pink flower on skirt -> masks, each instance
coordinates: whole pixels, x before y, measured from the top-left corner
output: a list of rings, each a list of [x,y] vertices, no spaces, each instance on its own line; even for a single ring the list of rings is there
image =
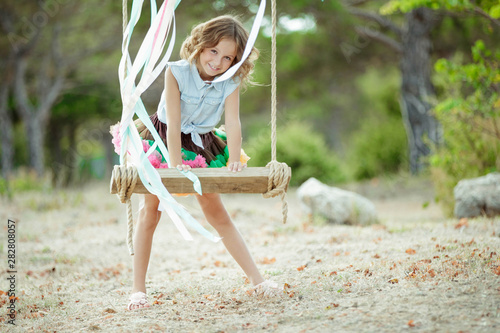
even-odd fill
[[[206,160],[203,156],[199,155],[198,154],[194,160],[183,160],[183,164],[191,166],[191,168],[206,168],[207,166]]]
[[[150,155],[149,154],[148,158],[154,168],[160,168],[161,163],[162,159],[161,154],[156,151],[155,151]]]
[[[112,142],[115,148],[115,150],[116,154],[120,155],[121,145],[120,127],[119,123],[116,124],[110,127],[110,133],[112,136]]]
[[[150,145],[148,141],[144,140],[142,140],[143,148],[144,152],[147,152],[151,146]]]
[[[114,151],[120,156],[121,150],[120,122],[116,124],[111,126],[110,129],[110,133],[112,136],[112,142],[114,146],[115,150]],[[148,157],[149,160],[154,168],[169,168],[168,163],[162,163],[162,155],[157,151],[153,151]],[[191,166],[191,168],[205,168],[208,166],[204,157],[198,154],[194,160],[183,160],[182,162],[183,164]],[[148,140],[142,140],[143,149],[145,153],[150,149],[151,146]]]

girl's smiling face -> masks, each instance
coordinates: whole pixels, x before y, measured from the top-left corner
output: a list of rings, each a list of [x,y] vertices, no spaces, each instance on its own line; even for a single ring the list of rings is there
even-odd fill
[[[224,73],[232,65],[237,53],[237,45],[234,40],[223,38],[216,46],[209,48],[205,48],[200,54],[199,59],[196,64],[200,77],[205,81],[212,81],[215,77]]]

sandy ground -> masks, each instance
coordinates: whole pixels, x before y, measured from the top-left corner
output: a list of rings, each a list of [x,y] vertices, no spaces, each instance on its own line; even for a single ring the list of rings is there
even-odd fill
[[[9,288],[7,268],[7,218],[15,218],[17,240],[15,285],[17,318],[15,326],[8,324],[7,296],[0,291],[0,331],[39,332],[74,332],[85,331],[120,332],[257,332],[500,332],[500,219],[483,218],[465,221],[446,219],[434,202],[429,182],[402,180],[383,185],[376,182],[348,187],[370,198],[376,205],[380,220],[379,224],[365,227],[327,224],[319,220],[311,221],[302,215],[294,190],[289,193],[289,222],[281,224],[281,205],[279,199],[264,199],[258,195],[236,195],[224,196],[228,210],[246,240],[260,269],[266,277],[286,285],[282,295],[272,298],[257,298],[246,293],[250,287],[241,271],[220,243],[215,244],[194,233],[195,242],[185,242],[167,217],[163,217],[156,232],[147,283],[150,303],[155,303],[150,309],[131,312],[125,310],[132,283],[132,266],[125,242],[126,227],[125,208],[114,195],[108,194],[108,184],[89,184],[85,189],[22,194],[10,202],[0,199],[1,289],[5,293]],[[204,221],[194,198],[184,198],[180,201],[199,219]]]

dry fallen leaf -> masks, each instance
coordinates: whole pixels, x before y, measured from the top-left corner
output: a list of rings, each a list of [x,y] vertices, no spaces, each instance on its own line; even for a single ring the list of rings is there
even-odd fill
[[[466,218],[461,218],[458,223],[458,224],[455,225],[455,229],[459,229],[463,227],[468,227],[468,219]]]
[[[276,262],[276,258],[274,257],[272,258],[264,257],[264,259],[260,260],[260,263],[263,264],[272,264]]]
[[[303,265],[297,268],[298,271],[303,271],[306,266],[307,265]]]
[[[413,249],[410,248],[405,251],[407,254],[413,255],[416,254],[416,251]]]
[[[226,267],[226,264],[218,260],[216,261],[215,261],[214,265],[217,267]]]
[[[397,278],[395,278],[388,281],[388,282],[392,284],[395,284],[399,282]]]

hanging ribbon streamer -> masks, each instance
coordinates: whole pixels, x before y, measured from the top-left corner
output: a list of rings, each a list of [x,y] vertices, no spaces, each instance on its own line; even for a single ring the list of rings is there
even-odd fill
[[[252,50],[256,40],[263,18],[265,10],[266,4],[266,0],[261,0],[251,31],[241,59],[238,63],[234,65],[230,68],[222,75],[218,78],[213,81],[213,83],[220,82],[226,80],[230,78],[234,75],[250,54]]]
[[[155,0],[151,0],[151,25],[141,45],[133,62],[128,51],[133,31],[141,15],[144,0],[133,0],[130,19],[123,35],[122,50],[122,56],[119,66],[119,78],[123,108],[120,124],[120,133],[122,140],[120,162],[123,166],[127,162],[135,165],[138,174],[142,182],[148,191],[158,197],[161,206],[168,214],[185,240],[193,240],[182,221],[185,222],[203,236],[215,242],[220,240],[220,237],[215,236],[202,227],[172,196],[165,187],[158,172],[150,163],[148,156],[158,147],[170,166],[170,159],[165,145],[153,125],[142,101],[141,96],[150,86],[165,68],[170,57],[175,43],[175,22],[174,11],[182,0],[165,0],[158,11]],[[261,1],[242,59],[214,82],[220,82],[231,78],[250,54],[262,22],[266,1]],[[142,140],[132,120],[135,113],[153,135],[155,143],[144,153]],[[180,172],[193,182],[193,187],[197,193],[202,194],[201,184],[197,176],[191,172]],[[158,109],[165,106],[164,91]],[[163,58],[162,53],[168,41],[168,45]],[[136,81],[141,70],[141,77],[136,85]],[[168,38],[169,32],[171,32],[170,42]]]

